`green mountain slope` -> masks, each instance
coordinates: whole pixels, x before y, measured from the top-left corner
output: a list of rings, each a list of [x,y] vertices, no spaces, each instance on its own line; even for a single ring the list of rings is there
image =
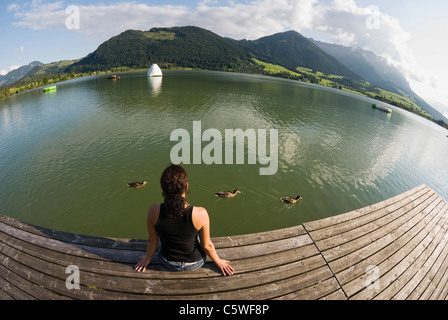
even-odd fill
[[[324,51],[338,60],[346,66],[350,70],[358,74],[364,79],[370,83],[378,87],[388,91],[402,96],[408,99],[418,105],[425,110],[432,116],[437,119],[444,119],[448,121],[440,112],[432,107],[416,94],[414,93],[405,77],[395,68],[391,66],[383,59],[372,52],[358,48],[352,48],[339,45],[325,43],[314,40],[311,40]]]
[[[325,52],[312,42],[297,32],[292,31],[280,33],[258,39],[254,41],[242,41],[242,44],[247,46],[258,59],[266,62],[283,66],[294,72],[299,67],[303,67],[311,69],[315,72],[319,71],[323,73],[342,76],[356,80],[361,80],[360,76],[351,71],[339,61]]]
[[[149,31],[142,31],[128,30],[103,43],[96,51],[69,67],[67,71],[82,72],[111,69],[124,66],[137,69],[148,68],[151,64],[156,63],[162,68],[173,68],[177,67],[216,70],[243,70],[245,66],[252,65],[251,56],[244,48],[235,41],[221,37],[207,30],[196,27],[174,27],[172,28],[154,28]]]

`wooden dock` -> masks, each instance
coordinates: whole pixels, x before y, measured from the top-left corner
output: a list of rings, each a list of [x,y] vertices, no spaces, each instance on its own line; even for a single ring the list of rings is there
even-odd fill
[[[0,299],[181,299],[194,300],[223,299],[227,300],[300,299],[363,299],[401,299],[448,299],[448,203],[425,184],[405,193],[371,206],[334,217],[285,229],[248,235],[214,238],[214,242],[221,257],[230,260],[236,272],[233,276],[222,277],[211,261],[198,271],[178,273],[166,271],[161,265],[157,253],[146,273],[136,273],[132,268],[146,249],[146,240],[129,240],[87,236],[53,230],[27,224],[0,214]],[[79,278],[79,289],[73,286]]]

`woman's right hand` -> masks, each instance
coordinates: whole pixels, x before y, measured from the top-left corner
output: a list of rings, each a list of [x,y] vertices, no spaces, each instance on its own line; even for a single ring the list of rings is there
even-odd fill
[[[215,263],[220,269],[224,276],[229,275],[233,275],[234,269],[229,264],[230,261],[225,260],[221,259],[218,259]]]
[[[135,265],[134,270],[135,270],[139,272],[144,272],[149,264],[151,260],[151,258],[148,258],[146,254],[145,256],[142,256],[139,262]]]

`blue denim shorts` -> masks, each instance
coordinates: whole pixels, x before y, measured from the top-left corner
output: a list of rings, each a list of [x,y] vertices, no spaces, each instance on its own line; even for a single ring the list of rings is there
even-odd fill
[[[159,255],[163,265],[169,270],[172,271],[193,271],[198,269],[204,265],[205,264],[206,256],[203,256],[199,261],[193,262],[183,262],[169,261],[164,258],[161,253]]]

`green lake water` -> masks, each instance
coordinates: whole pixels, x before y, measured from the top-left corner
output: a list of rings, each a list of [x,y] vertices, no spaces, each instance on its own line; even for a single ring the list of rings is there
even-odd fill
[[[226,129],[267,130],[276,129],[278,133],[278,169],[274,175],[260,175],[259,169],[267,166],[260,163],[252,164],[185,164],[190,182],[189,203],[205,207],[210,214],[212,237],[258,232],[288,227],[354,210],[392,197],[424,183],[448,200],[448,131],[426,120],[394,107],[392,115],[372,109],[373,100],[338,90],[277,78],[231,73],[192,71],[165,71],[163,79],[151,80],[142,72],[120,74],[120,80],[110,80],[105,76],[88,77],[59,84],[56,92],[45,93],[40,89],[13,96],[0,102],[0,213],[34,224],[56,229],[84,234],[128,238],[146,238],[146,213],[150,204],[163,201],[159,181],[162,171],[170,162],[170,152],[177,142],[169,139],[174,129],[186,129],[193,137],[193,121],[200,121],[202,130],[215,129],[224,135]],[[213,195],[217,192],[236,188],[242,192],[232,199],[219,199]],[[286,205],[280,201],[280,197],[300,195],[304,198],[298,205]],[[147,180],[149,184],[140,190],[129,188],[127,182]],[[246,155],[256,153],[245,146]],[[202,149],[210,143],[202,142]]]

